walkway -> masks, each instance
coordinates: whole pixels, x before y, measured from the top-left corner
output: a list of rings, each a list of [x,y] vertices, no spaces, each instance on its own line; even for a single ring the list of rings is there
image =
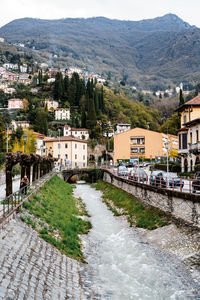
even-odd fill
[[[62,254],[54,247],[39,238],[38,234],[18,219],[14,219],[8,224],[5,229],[0,231],[0,299],[13,300],[32,299],[36,300],[43,299],[72,299],[76,300],[82,299],[86,299],[82,294],[80,271],[81,263],[71,259]]]

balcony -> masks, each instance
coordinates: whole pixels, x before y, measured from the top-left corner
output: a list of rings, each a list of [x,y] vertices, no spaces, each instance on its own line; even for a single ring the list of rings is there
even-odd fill
[[[200,140],[199,142],[192,144],[190,143],[188,144],[189,148],[189,152],[195,154],[196,154],[200,153]]]

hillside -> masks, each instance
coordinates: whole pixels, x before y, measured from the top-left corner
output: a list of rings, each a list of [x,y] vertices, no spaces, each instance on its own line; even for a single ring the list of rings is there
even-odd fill
[[[149,88],[153,89],[165,87],[173,83],[178,84],[182,82],[194,81],[200,79],[200,29],[190,25],[172,13],[164,16],[153,19],[138,21],[127,21],[111,20],[106,18],[100,17],[85,19],[76,19],[44,20],[28,18],[15,20],[0,28],[0,36],[4,37],[6,41],[11,43],[22,42],[29,48],[39,50],[46,54],[57,54],[56,58],[49,59],[48,63],[57,66],[70,66],[74,65],[82,67],[87,66],[90,71],[96,71],[106,76],[110,70],[112,78],[125,79],[130,83],[145,89]]]

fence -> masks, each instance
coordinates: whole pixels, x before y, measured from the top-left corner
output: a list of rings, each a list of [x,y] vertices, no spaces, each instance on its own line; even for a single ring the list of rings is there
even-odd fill
[[[8,196],[3,200],[0,203],[0,218],[5,217],[11,213],[18,207],[19,207],[26,198],[28,196],[32,195],[38,189],[38,185],[40,186],[44,184],[48,179],[49,181],[49,177],[53,176],[54,172],[51,172],[47,174],[32,182],[26,186],[23,187],[19,189],[19,190]],[[41,185],[39,184],[40,182],[41,184]]]
[[[114,175],[125,178],[133,182],[138,182],[142,183],[146,185],[150,185],[155,186],[159,188],[166,189],[174,190],[187,193],[194,193],[199,192],[200,194],[200,180],[199,183],[196,180],[192,179],[186,179],[176,176],[178,177],[169,177],[155,176],[143,174],[142,175],[135,173],[135,174],[130,172],[130,173],[127,172],[120,174],[117,170],[110,168],[110,170]]]

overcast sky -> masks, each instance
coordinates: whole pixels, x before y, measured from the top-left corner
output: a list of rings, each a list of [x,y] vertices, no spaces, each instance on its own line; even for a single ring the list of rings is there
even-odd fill
[[[200,0],[0,0],[0,12],[1,10],[0,26],[4,25],[9,22],[17,18],[30,17],[48,19],[55,19],[73,17],[86,17],[103,16],[114,19],[127,20],[138,20],[152,18],[163,15],[167,13],[172,13],[176,14],[185,21],[200,28]]]

